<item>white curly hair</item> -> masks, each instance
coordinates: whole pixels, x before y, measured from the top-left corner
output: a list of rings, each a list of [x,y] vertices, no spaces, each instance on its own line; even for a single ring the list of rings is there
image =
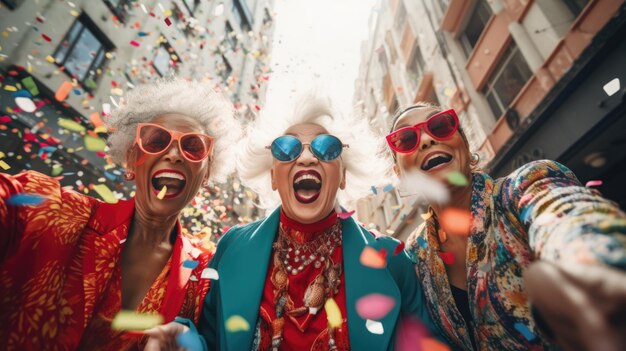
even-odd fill
[[[126,94],[125,98],[106,120],[107,127],[112,131],[108,139],[109,152],[114,162],[124,166],[126,162],[127,151],[133,146],[138,123],[148,123],[154,118],[164,114],[173,113],[181,114],[194,118],[203,128],[205,133],[213,137],[215,142],[210,170],[210,180],[223,183],[234,170],[235,166],[235,155],[233,145],[240,139],[242,132],[241,124],[235,119],[233,105],[222,94],[217,92],[207,83],[203,83],[176,78],[167,78],[135,87]]]
[[[267,209],[275,208],[280,202],[279,196],[271,187],[270,170],[273,164],[273,158],[270,151],[266,147],[276,138],[282,135],[289,127],[300,124],[311,123],[319,125],[326,129],[328,133],[337,137],[350,147],[343,149],[341,156],[346,172],[346,188],[338,192],[338,202],[343,205],[366,195],[373,186],[381,185],[390,176],[384,139],[375,135],[370,128],[365,118],[359,118],[353,115],[342,115],[335,111],[329,98],[320,96],[317,92],[311,92],[298,99],[291,114],[277,114],[267,107],[256,120],[248,125],[245,138],[239,143],[237,153],[237,172],[243,184],[258,194],[261,207]]]

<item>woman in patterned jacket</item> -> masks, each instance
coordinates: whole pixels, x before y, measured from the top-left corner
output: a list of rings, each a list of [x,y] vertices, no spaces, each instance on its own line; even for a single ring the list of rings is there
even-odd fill
[[[550,332],[553,341],[566,349],[626,350],[623,307],[626,302],[626,235],[626,216],[612,203],[604,199],[594,190],[581,186],[572,172],[563,165],[546,160],[529,163],[506,177],[495,180],[477,169],[478,157],[470,154],[468,142],[459,125],[459,121],[454,110],[443,111],[431,105],[417,104],[396,114],[387,142],[394,155],[396,174],[405,179],[403,187],[412,187],[426,197],[430,207],[423,224],[411,236],[408,247],[415,261],[418,278],[423,285],[431,315],[450,343],[463,350],[531,350],[552,349],[554,345],[542,331]],[[442,187],[443,193],[432,192],[438,186]],[[535,308],[531,314],[530,300]]]
[[[235,167],[229,146],[237,140],[240,129],[234,118],[231,104],[208,85],[172,79],[137,87],[127,95],[126,102],[107,119],[112,132],[109,141],[111,155],[116,162],[128,164],[125,179],[136,181],[136,195],[132,200],[105,203],[77,192],[62,188],[57,180],[31,170],[12,176],[0,173],[0,319],[3,325],[0,329],[0,349],[43,350],[105,349],[110,350],[138,349],[142,342],[142,338],[110,328],[112,320],[120,310],[161,314],[167,323],[179,315],[197,321],[210,282],[202,274],[212,254],[193,244],[181,231],[179,215],[209,178],[221,180]],[[14,206],[17,194],[36,194],[46,200],[37,206]]]

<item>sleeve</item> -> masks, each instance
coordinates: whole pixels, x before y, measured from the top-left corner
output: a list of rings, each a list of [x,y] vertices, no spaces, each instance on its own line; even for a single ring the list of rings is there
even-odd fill
[[[20,243],[25,224],[24,219],[24,215],[20,213],[21,207],[11,206],[7,204],[7,200],[11,198],[12,196],[23,192],[23,187],[19,177],[15,177],[4,173],[0,173],[0,231],[2,234],[0,237],[0,263],[12,252],[15,252]]]
[[[511,213],[516,217],[508,219],[523,227],[517,233],[528,233],[528,238],[519,238],[527,241],[536,258],[545,260],[597,264],[601,264],[626,269],[626,215],[612,202],[603,198],[597,191],[582,186],[571,170],[558,163],[544,160],[530,163],[519,169],[504,180],[502,196],[508,209],[507,213]]]

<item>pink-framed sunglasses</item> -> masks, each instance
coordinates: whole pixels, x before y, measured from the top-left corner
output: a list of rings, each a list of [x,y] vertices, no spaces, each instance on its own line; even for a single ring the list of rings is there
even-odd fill
[[[181,154],[184,158],[190,162],[201,162],[211,154],[214,143],[214,139],[207,135],[200,133],[184,133],[177,131],[167,129],[159,125],[150,123],[138,123],[135,142],[144,153],[152,155],[158,155],[168,150],[173,141],[178,141],[178,147]]]
[[[404,127],[394,131],[386,136],[387,143],[392,150],[399,153],[411,153],[418,147],[421,133],[419,129],[422,129],[435,140],[441,141],[450,139],[458,129],[459,125],[459,120],[457,114],[452,108],[435,114],[423,122],[410,126]]]

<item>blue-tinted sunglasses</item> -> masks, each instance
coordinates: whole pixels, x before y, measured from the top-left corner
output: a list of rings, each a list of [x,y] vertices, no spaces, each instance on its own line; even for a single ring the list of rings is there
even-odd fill
[[[321,161],[328,162],[334,160],[340,156],[344,147],[350,146],[342,143],[336,136],[323,134],[316,137],[309,143],[304,144],[296,137],[289,135],[284,135],[277,138],[273,141],[271,145],[266,148],[271,150],[273,157],[277,160],[283,162],[290,162],[296,160],[302,153],[305,145],[308,145],[313,155]]]

